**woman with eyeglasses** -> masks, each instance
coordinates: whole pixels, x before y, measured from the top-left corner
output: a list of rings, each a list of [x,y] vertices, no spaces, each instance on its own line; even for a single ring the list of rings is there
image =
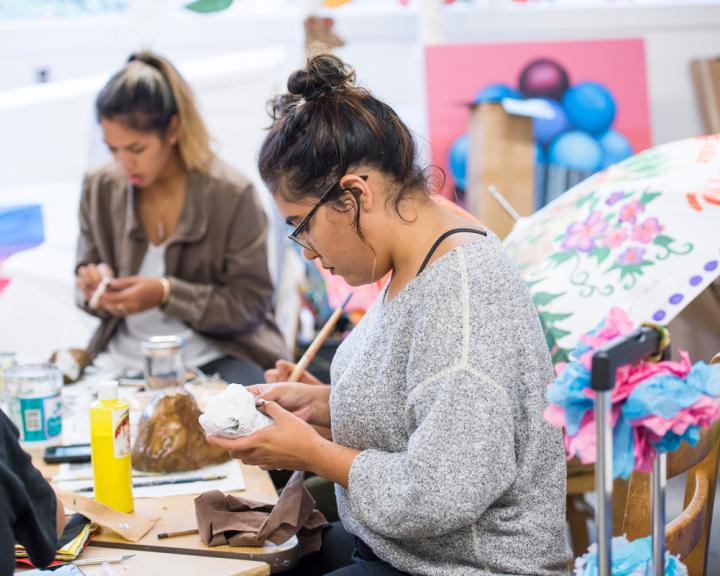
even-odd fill
[[[430,199],[424,172],[417,164],[412,134],[391,108],[354,83],[354,73],[337,57],[319,54],[288,79],[288,93],[275,99],[272,124],[259,155],[260,172],[305,254],[355,286],[372,282],[391,272],[391,278],[367,314],[342,344],[333,359],[330,387],[305,374],[301,383],[284,382],[292,365],[281,363],[266,375],[272,383],[250,387],[276,424],[237,439],[208,438],[245,462],[265,467],[311,471],[334,482],[341,521],[325,532],[321,551],[304,559],[293,573],[308,575],[411,574],[454,576],[493,574],[564,574],[568,557],[565,536],[565,461],[561,432],[543,421],[544,392],[554,373],[536,311],[526,287],[494,235],[443,209]],[[331,440],[317,431],[330,427]]]
[[[190,87],[168,60],[149,51],[131,56],[126,66],[111,78],[97,96],[96,111],[105,142],[115,161],[85,176],[80,211],[80,233],[76,270],[79,305],[102,320],[89,345],[90,356],[104,367],[142,370],[141,341],[153,336],[179,335],[184,341],[185,364],[209,374],[218,373],[227,381],[245,384],[263,382],[263,370],[287,355],[284,341],[274,321],[272,304],[273,288],[267,262],[267,218],[251,182],[218,158],[210,148],[207,130],[195,104]]]

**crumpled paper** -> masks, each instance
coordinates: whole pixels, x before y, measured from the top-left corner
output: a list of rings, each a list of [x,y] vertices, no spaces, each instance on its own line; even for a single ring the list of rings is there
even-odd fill
[[[211,398],[208,402],[205,412],[199,417],[199,421],[206,433],[227,438],[235,438],[249,434],[261,428],[272,424],[273,420],[257,410],[255,403],[255,397],[241,385],[235,384],[230,384],[225,391]]]
[[[629,541],[624,537],[614,537],[611,542],[611,562],[610,573],[614,576],[652,576],[656,573],[652,570],[652,542],[651,537],[647,537]],[[592,544],[586,554],[576,559],[574,572],[574,576],[598,576],[598,567],[597,544]],[[665,576],[688,576],[687,568],[677,557],[665,552]]]
[[[303,484],[304,472],[298,471],[291,476],[277,503],[273,505],[224,494],[217,490],[205,492],[195,499],[196,518],[200,537],[204,543],[211,547],[223,545],[261,547],[267,541],[280,545],[296,534],[300,543],[302,556],[319,550],[322,542],[322,529],[328,524],[322,513],[315,509],[315,501]]]
[[[687,353],[680,351],[681,361],[644,362],[619,368],[616,373],[616,386],[611,392],[613,435],[613,477],[628,478],[633,470],[649,472],[657,453],[675,451],[684,440],[693,446],[699,441],[701,427],[707,428],[720,418],[720,365],[709,366],[702,362],[692,365]],[[570,363],[556,365],[557,377],[547,390],[546,396],[550,403],[545,412],[546,420],[556,426],[565,428],[565,447],[569,458],[577,456],[584,465],[594,463],[596,459],[596,446],[594,412],[595,392],[591,389],[590,370],[593,353],[608,342],[633,330],[632,324],[624,311],[614,308],[606,319],[590,332],[584,335],[572,355]]]

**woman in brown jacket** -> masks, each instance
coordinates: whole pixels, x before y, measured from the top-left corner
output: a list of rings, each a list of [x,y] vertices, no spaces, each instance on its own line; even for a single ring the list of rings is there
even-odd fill
[[[187,83],[167,60],[148,51],[131,56],[127,65],[110,79],[96,99],[96,111],[105,141],[115,162],[85,176],[80,211],[80,234],[76,267],[79,305],[102,320],[88,347],[92,358],[105,351],[98,363],[118,368],[139,369],[141,365],[140,341],[155,335],[180,335],[185,340],[184,363],[208,373],[219,373],[225,380],[247,384],[263,381],[263,370],[287,355],[281,335],[273,319],[272,299],[273,287],[267,264],[267,218],[251,182],[219,159],[210,148],[208,135]]]

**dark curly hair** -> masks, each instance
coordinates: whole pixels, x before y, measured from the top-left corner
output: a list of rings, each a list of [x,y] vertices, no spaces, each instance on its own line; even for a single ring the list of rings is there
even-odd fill
[[[338,184],[343,176],[357,167],[368,167],[379,171],[393,180],[396,190],[388,199],[400,216],[399,205],[403,199],[419,191],[427,194],[426,173],[416,162],[416,146],[410,131],[392,108],[355,83],[355,72],[339,58],[330,54],[319,54],[309,58],[305,68],[292,73],[287,82],[288,93],[278,96],[269,102],[269,112],[273,120],[259,154],[259,173],[272,192],[281,194],[284,199],[295,202],[307,198],[317,198],[337,186],[337,196],[331,194],[330,202],[337,211],[355,210],[355,228],[360,234],[357,200],[353,190],[342,190]]]

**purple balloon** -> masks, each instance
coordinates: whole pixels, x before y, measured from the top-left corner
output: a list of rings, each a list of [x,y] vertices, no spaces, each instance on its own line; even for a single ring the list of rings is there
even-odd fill
[[[519,82],[519,89],[527,98],[543,97],[561,101],[563,96],[570,84],[569,77],[567,73],[561,65],[554,61],[549,59],[539,59],[531,62],[525,66],[520,75]]]
[[[565,112],[561,105],[555,100],[543,98],[553,110],[554,116],[551,118],[534,118],[533,123],[534,133],[536,141],[543,145],[547,145],[558,135],[568,129],[569,125]]]

